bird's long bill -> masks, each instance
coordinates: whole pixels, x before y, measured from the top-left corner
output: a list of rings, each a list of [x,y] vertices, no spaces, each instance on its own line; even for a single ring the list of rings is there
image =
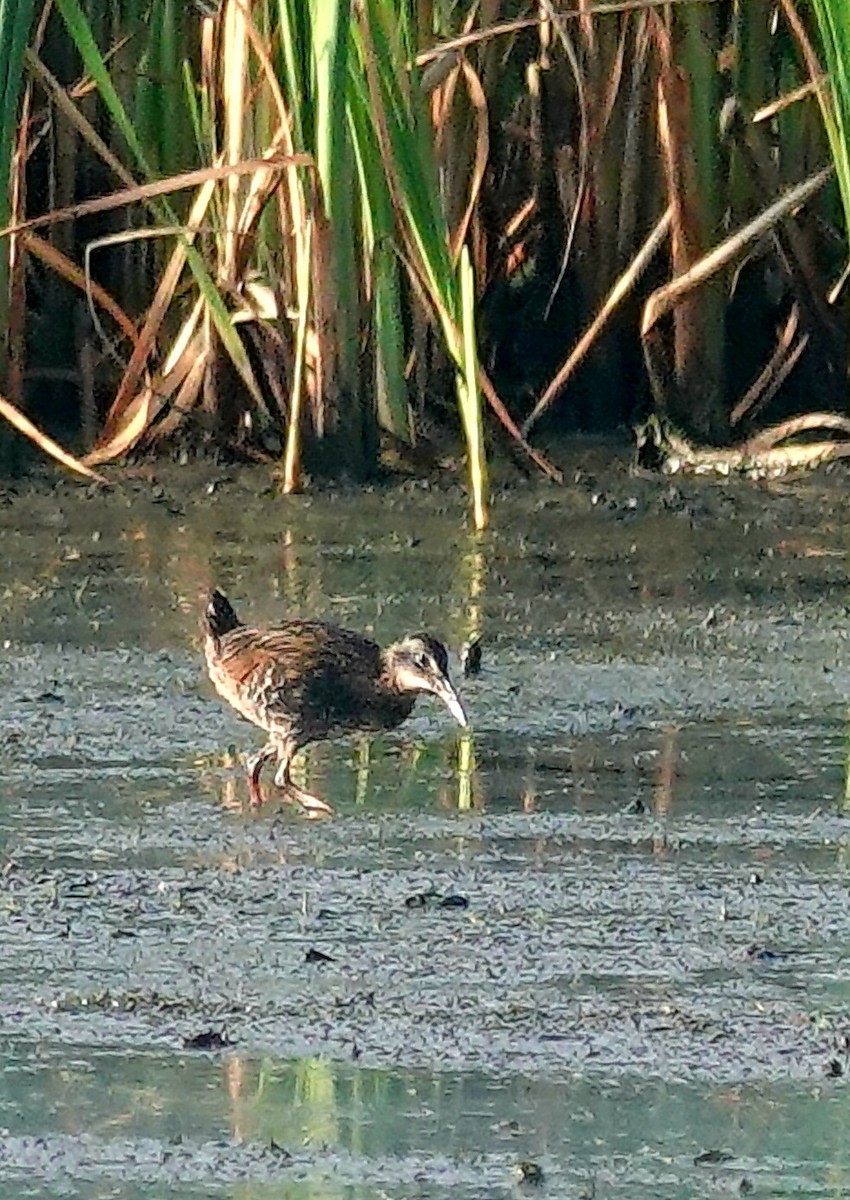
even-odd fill
[[[468,727],[468,720],[464,708],[452,684],[445,678],[441,678],[432,682],[431,691],[443,701],[460,726]]]

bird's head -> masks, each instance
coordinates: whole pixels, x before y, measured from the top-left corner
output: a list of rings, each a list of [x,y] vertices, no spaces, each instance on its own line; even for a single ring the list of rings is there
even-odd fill
[[[402,692],[428,692],[440,698],[460,725],[466,727],[468,722],[464,709],[448,675],[448,656],[445,646],[437,639],[426,633],[407,636],[401,641],[390,646],[385,653],[388,676],[393,687]]]

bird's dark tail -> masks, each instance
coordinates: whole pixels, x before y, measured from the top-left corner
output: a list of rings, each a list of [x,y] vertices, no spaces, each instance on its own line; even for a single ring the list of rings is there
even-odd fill
[[[223,636],[241,626],[241,622],[229,601],[223,593],[214,589],[210,594],[208,601],[204,610],[201,622],[203,632],[217,642]]]

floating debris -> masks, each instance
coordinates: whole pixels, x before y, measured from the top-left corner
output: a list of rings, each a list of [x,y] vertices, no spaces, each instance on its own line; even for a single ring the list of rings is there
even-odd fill
[[[760,946],[754,943],[749,946],[746,951],[746,957],[751,960],[761,962],[771,962],[778,961],[787,957],[787,953],[774,951]]]
[[[516,1171],[521,1183],[537,1186],[541,1185],[544,1180],[544,1173],[542,1167],[537,1163],[530,1160],[524,1160],[517,1164]]]
[[[208,1051],[219,1050],[232,1044],[226,1033],[213,1029],[209,1029],[190,1037],[185,1037],[183,1043],[185,1049]]]
[[[631,801],[621,810],[623,815],[644,815],[647,811],[647,805],[641,797],[637,797]]]
[[[459,894],[442,895],[434,890],[430,890],[426,892],[417,893],[407,897],[405,901],[405,907],[410,910],[429,909],[466,909],[469,905],[468,898]]]
[[[305,963],[321,964],[330,963],[336,961],[333,957],[311,946],[305,953]]]
[[[731,1153],[725,1150],[711,1149],[695,1156],[693,1161],[695,1166],[712,1165],[721,1165],[729,1162],[733,1160],[735,1156]]]

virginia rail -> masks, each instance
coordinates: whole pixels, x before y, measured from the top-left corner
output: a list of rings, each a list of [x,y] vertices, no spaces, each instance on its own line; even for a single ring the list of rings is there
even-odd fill
[[[383,730],[397,727],[412,713],[418,693],[429,692],[441,698],[461,726],[468,725],[464,709],[449,679],[447,649],[430,634],[411,635],[385,649],[357,633],[320,621],[292,620],[275,628],[259,629],[242,624],[227,598],[217,589],[211,593],[202,618],[208,674],[217,691],[245,718],[264,729],[268,735],[267,744],[247,761],[250,795],[255,806],[264,803],[259,781],[264,764],[276,758],[278,765],[274,783],[310,812],[333,812],[328,803],[300,789],[291,779],[290,768],[295,753],[307,744],[358,730]]]

